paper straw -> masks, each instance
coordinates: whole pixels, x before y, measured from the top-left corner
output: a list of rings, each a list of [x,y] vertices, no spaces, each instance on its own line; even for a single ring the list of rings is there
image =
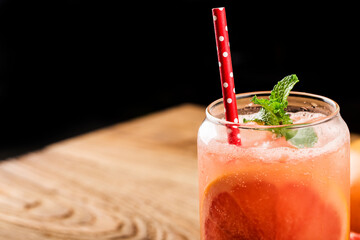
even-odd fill
[[[232,67],[231,57],[227,23],[226,18],[225,7],[219,8],[213,8],[212,11],[214,25],[218,59],[219,63],[219,68],[225,112],[225,119],[230,122],[239,123],[237,108],[235,92],[234,79]],[[235,126],[230,127],[230,130],[228,136],[228,140],[230,144],[241,145],[240,130]]]

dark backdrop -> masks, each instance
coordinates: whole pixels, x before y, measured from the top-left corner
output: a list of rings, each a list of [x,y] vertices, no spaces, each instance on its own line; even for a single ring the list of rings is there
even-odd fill
[[[271,90],[273,85],[285,75],[296,73],[301,80],[294,89],[328,96],[340,104],[342,114],[352,132],[360,132],[358,121],[359,100],[357,86],[358,78],[357,74],[359,49],[358,23],[355,5],[348,5],[335,2],[324,5],[289,4],[279,5],[250,4],[246,1],[185,0],[181,1],[122,1],[66,0],[58,1],[0,0],[0,158],[4,158],[39,148],[43,145],[111,124],[186,102],[207,105],[213,100],[221,97],[221,91],[211,13],[213,7],[226,7],[236,88],[238,93],[257,90]]]

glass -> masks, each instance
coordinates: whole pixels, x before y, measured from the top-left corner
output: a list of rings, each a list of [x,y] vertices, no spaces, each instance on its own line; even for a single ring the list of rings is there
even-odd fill
[[[224,120],[224,110],[222,98],[214,102],[206,108],[206,118],[198,130],[198,160],[199,182],[200,218],[201,240],[260,239],[349,239],[349,207],[350,185],[349,181],[350,137],[348,127],[340,116],[338,104],[329,98],[308,93],[292,92],[289,96],[287,112],[297,118],[298,123],[285,127],[290,132],[299,133],[300,142],[315,132],[316,142],[312,145],[295,145],[276,134],[281,127],[250,124],[235,124]],[[260,98],[269,96],[271,92],[254,92],[236,95],[239,117],[249,118],[253,114],[259,111],[260,107],[250,102],[254,94]],[[234,126],[240,129],[241,146],[228,144],[228,133]]]

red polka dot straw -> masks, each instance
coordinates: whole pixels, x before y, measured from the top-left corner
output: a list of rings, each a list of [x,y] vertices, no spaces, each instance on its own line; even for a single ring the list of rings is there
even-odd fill
[[[212,10],[214,25],[217,50],[219,65],[220,76],[225,110],[225,116],[226,120],[231,122],[238,123],[238,116],[236,100],[232,66],[231,58],[230,53],[230,47],[226,17],[225,8],[221,7],[222,8],[213,8]],[[241,145],[240,132],[238,128],[233,126],[229,132],[228,139],[230,144]]]

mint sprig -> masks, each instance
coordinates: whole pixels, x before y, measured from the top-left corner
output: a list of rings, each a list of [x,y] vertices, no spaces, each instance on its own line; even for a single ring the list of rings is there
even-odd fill
[[[275,85],[268,99],[263,98],[259,98],[255,95],[251,100],[254,104],[258,104],[262,107],[258,113],[256,118],[247,120],[247,119],[242,120],[245,123],[251,121],[253,121],[259,124],[266,125],[276,126],[293,124],[292,120],[290,119],[290,115],[286,113],[286,109],[288,105],[287,99],[291,90],[298,81],[297,75],[293,74],[285,77]],[[291,129],[284,127],[279,128],[270,129],[279,137],[285,136],[284,137],[295,146],[299,148],[312,147],[316,143],[318,139],[316,134],[312,127],[305,128],[301,128],[297,130]]]

